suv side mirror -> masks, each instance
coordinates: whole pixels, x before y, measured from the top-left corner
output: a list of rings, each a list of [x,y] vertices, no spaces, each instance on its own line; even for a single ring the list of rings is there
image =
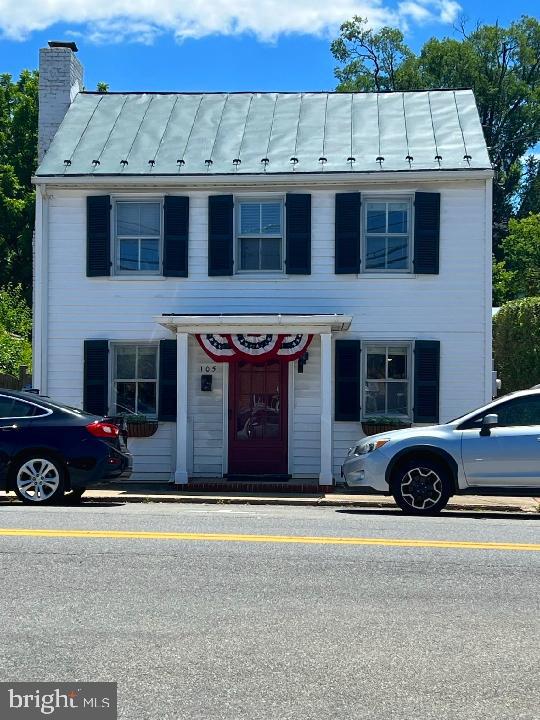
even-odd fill
[[[499,421],[497,414],[487,414],[482,421],[482,425],[480,433],[483,436],[490,435],[492,428],[497,426]]]

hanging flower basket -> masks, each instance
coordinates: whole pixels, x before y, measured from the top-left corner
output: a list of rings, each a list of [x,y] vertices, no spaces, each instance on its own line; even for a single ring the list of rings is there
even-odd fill
[[[365,435],[369,436],[381,433],[390,432],[396,430],[410,428],[411,424],[410,422],[402,421],[395,418],[383,417],[375,417],[375,416],[362,422],[362,428]]]
[[[153,436],[156,432],[158,428],[158,421],[145,419],[147,420],[136,420],[138,421],[127,420],[127,429],[128,437],[136,437],[140,438]]]

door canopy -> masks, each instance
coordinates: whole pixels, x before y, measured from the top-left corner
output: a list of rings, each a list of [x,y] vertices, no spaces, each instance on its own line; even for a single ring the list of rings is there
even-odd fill
[[[273,334],[197,334],[196,338],[203,349],[215,362],[233,362],[242,360],[264,362],[276,358],[284,362],[290,362],[302,356],[311,342],[313,335],[309,334],[295,334],[291,335]]]

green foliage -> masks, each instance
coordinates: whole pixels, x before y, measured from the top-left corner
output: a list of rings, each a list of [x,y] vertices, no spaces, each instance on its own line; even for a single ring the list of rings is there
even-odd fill
[[[495,366],[502,383],[502,388],[505,393],[528,388],[540,382],[540,297],[529,297],[519,300],[514,300],[503,305],[493,320],[493,349],[495,361]]]
[[[9,74],[0,74],[0,288],[11,282],[22,284],[26,298],[30,302],[31,294],[32,262],[32,238],[34,223],[34,208],[35,196],[31,181],[37,162],[38,72],[23,71],[15,83]]]
[[[31,369],[32,361],[32,351],[31,342],[27,339],[16,336],[8,332],[4,329],[0,327],[0,371],[18,376],[20,366],[24,365]]]
[[[506,28],[496,25],[480,25],[469,35],[463,31],[460,39],[447,38],[427,40],[418,56],[404,42],[403,34],[397,29],[384,28],[377,32],[368,29],[366,20],[357,16],[341,26],[341,34],[331,45],[332,54],[341,65],[335,70],[340,91],[365,90],[401,90],[471,87],[474,91],[482,124],[496,174],[494,186],[494,225],[496,240],[504,233],[506,223],[513,211],[512,200],[519,188],[521,175],[521,157],[540,140],[540,23],[536,18],[524,16]]]
[[[507,269],[504,260],[498,261],[493,257],[493,306],[497,307],[513,298],[515,273]]]
[[[109,90],[109,84],[101,81],[97,83],[96,91],[100,93],[107,93]]]
[[[517,298],[527,296],[540,296],[540,213],[532,214],[520,219],[511,218],[508,227],[508,235],[502,240],[505,268],[513,274],[509,281],[507,298]]]
[[[6,372],[18,377],[20,365],[32,366],[32,349],[31,345],[32,329],[32,317],[31,310],[26,301],[22,286],[10,284],[0,291],[0,372]]]
[[[519,194],[519,201],[518,217],[524,217],[531,213],[540,213],[540,161],[532,155],[528,156],[524,165],[524,172],[521,186]]]

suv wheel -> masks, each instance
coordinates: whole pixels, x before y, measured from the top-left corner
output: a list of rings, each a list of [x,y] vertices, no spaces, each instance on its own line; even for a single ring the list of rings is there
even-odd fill
[[[60,500],[64,494],[64,474],[63,469],[58,461],[51,458],[40,455],[36,457],[28,457],[19,462],[14,471],[14,490],[18,497],[26,504],[39,505],[49,504]]]
[[[442,463],[428,459],[420,459],[416,460],[413,458],[396,468],[391,485],[391,491],[398,506],[407,514],[422,515],[432,515],[438,513],[446,506],[451,495],[451,485],[448,471]]]

